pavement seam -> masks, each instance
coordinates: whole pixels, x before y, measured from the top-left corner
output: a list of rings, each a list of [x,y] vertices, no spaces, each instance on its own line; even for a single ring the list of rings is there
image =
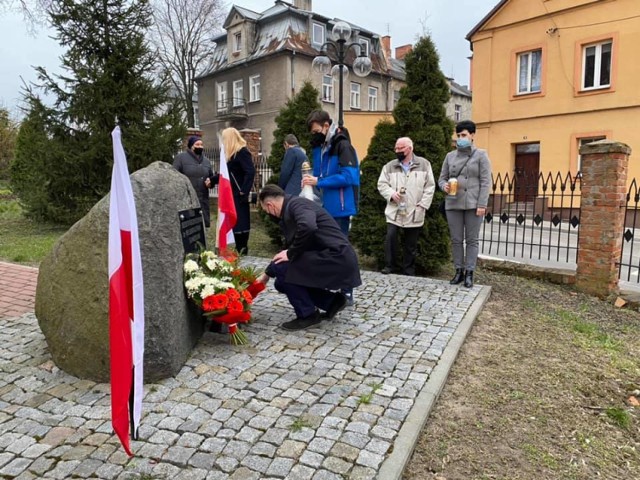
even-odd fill
[[[400,480],[406,467],[410,460],[421,433],[436,402],[446,383],[448,376],[462,346],[476,319],[481,312],[491,293],[491,286],[483,286],[480,292],[476,297],[453,334],[437,364],[429,376],[429,378],[418,395],[394,442],[392,453],[388,456],[382,464],[376,478],[383,480]]]

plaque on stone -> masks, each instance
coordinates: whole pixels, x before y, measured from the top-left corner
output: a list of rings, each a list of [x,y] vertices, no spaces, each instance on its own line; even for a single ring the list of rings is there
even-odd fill
[[[199,208],[185,210],[179,211],[180,226],[183,245],[185,254],[190,253],[197,253],[200,247],[206,248],[206,241],[205,228],[201,209]]]

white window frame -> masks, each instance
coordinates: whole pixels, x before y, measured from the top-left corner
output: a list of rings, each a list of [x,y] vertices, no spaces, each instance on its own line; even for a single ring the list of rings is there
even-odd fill
[[[373,86],[369,86],[368,89],[368,110],[371,111],[377,111],[378,109],[378,88]]]
[[[227,82],[217,83],[217,110],[220,111],[228,109],[228,99]]]
[[[599,136],[587,137],[581,137],[577,138],[578,157],[577,160],[577,170],[578,176],[581,172],[581,160],[580,148],[585,145],[593,142],[606,139],[607,137],[603,135]]]
[[[244,102],[243,81],[242,79],[233,81],[233,107],[242,106]],[[236,93],[240,93],[239,95]]]
[[[249,77],[249,97],[250,95],[249,102],[256,102],[261,100],[260,89],[260,74]]]
[[[361,84],[355,82],[351,82],[350,89],[350,107],[352,108],[361,109]],[[355,90],[354,87],[358,87]]]
[[[454,121],[457,122],[461,121],[462,111],[462,105],[458,104],[454,104]]]
[[[582,66],[581,89],[585,91],[607,88],[611,88],[611,82],[613,62],[613,39],[608,39],[600,42],[588,44],[582,46]],[[594,85],[589,87],[585,86],[586,77],[587,49],[595,47],[595,59],[593,77]],[[600,78],[602,70],[602,49],[605,45],[609,45],[610,50],[609,69],[609,81],[605,84],[600,84]]]
[[[400,97],[400,91],[398,90],[393,90],[392,105],[392,109],[395,108],[399,101]]]
[[[317,46],[322,46],[326,41],[326,29],[325,25],[320,23],[312,22],[312,45]],[[317,39],[316,34],[317,33],[320,35],[321,39]]]
[[[517,53],[516,83],[517,95],[525,94],[540,93],[542,90],[542,58],[543,52],[540,48],[529,51]],[[537,89],[534,89],[532,82],[534,77],[533,73],[533,54],[540,51],[540,59],[538,63],[539,69],[538,75],[539,79],[539,85]],[[521,64],[524,58],[527,58],[527,74],[525,87],[521,89],[520,79],[521,69]]]
[[[361,48],[359,53],[361,56],[363,52],[365,56],[369,56],[370,54],[370,43],[368,39],[364,38],[360,38],[359,40],[359,44],[365,48]]]
[[[233,52],[236,53],[240,52],[242,49],[242,32],[235,32],[233,36]]]
[[[334,94],[334,90],[335,92],[334,85],[335,85],[333,76],[329,74],[330,75],[323,75],[322,80],[322,102],[335,103]]]

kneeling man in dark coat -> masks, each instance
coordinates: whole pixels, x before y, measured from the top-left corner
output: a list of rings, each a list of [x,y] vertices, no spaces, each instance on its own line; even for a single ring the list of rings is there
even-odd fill
[[[275,255],[265,272],[266,276],[275,279],[275,287],[279,292],[284,293],[295,310],[296,318],[283,324],[283,328],[290,330],[298,330],[308,328],[321,322],[323,318],[331,319],[346,306],[346,298],[339,290],[350,289],[361,285],[357,255],[335,220],[324,209],[313,202],[301,197],[287,195],[279,186],[270,184],[265,186],[260,192],[259,198],[262,209],[273,218],[279,220],[287,248]],[[269,281],[263,277],[261,281]],[[319,310],[326,312],[321,315]]]

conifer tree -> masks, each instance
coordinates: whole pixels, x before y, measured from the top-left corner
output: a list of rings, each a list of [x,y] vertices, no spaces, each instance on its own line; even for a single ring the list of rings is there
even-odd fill
[[[40,83],[26,91],[27,117],[37,118],[49,146],[46,169],[38,171],[40,180],[36,185],[27,185],[19,174],[11,179],[30,215],[63,223],[73,222],[86,213],[92,205],[109,191],[113,156],[111,133],[117,121],[121,127],[130,173],[158,160],[171,161],[185,129],[179,111],[169,99],[163,83],[154,76],[154,56],[147,44],[145,37],[151,22],[151,10],[147,0],[60,0],[53,3],[48,13],[51,26],[57,31],[55,39],[67,50],[61,58],[64,74],[51,76],[43,67],[36,68]],[[37,164],[44,152],[29,147],[28,142],[22,141],[17,145],[15,163],[19,164],[11,171],[24,172],[31,165]],[[33,208],[31,199],[39,195],[36,189],[44,189],[50,208]],[[37,94],[37,90],[43,90],[54,97],[53,106],[46,105]],[[21,137],[29,136],[27,130]]]
[[[306,81],[298,93],[283,106],[275,120],[277,124],[268,162],[273,173],[268,183],[277,183],[285,150],[283,145],[285,136],[293,133],[297,138],[301,147],[309,154],[310,150],[310,137],[306,121],[307,117],[312,111],[320,109],[319,92],[310,82]],[[266,229],[273,243],[278,246],[282,246],[283,242],[280,227],[267,219],[265,214],[261,214]]]
[[[412,50],[405,58],[406,86],[401,89],[399,101],[392,113],[396,124],[392,127],[387,125],[377,128],[369,149],[368,155],[362,163],[363,173],[361,181],[361,212],[354,218],[352,239],[361,252],[375,257],[380,267],[384,264],[384,257],[382,245],[386,230],[384,222],[384,202],[377,189],[377,180],[383,166],[395,157],[393,150],[396,138],[407,136],[413,140],[415,154],[426,158],[431,164],[436,182],[453,133],[453,123],[446,116],[445,104],[450,96],[448,84],[439,66],[439,57],[434,44],[429,35],[420,38]],[[443,197],[439,190],[426,216],[423,231],[419,239],[416,263],[418,273],[434,272],[449,259],[450,252],[448,226],[437,208]]]

